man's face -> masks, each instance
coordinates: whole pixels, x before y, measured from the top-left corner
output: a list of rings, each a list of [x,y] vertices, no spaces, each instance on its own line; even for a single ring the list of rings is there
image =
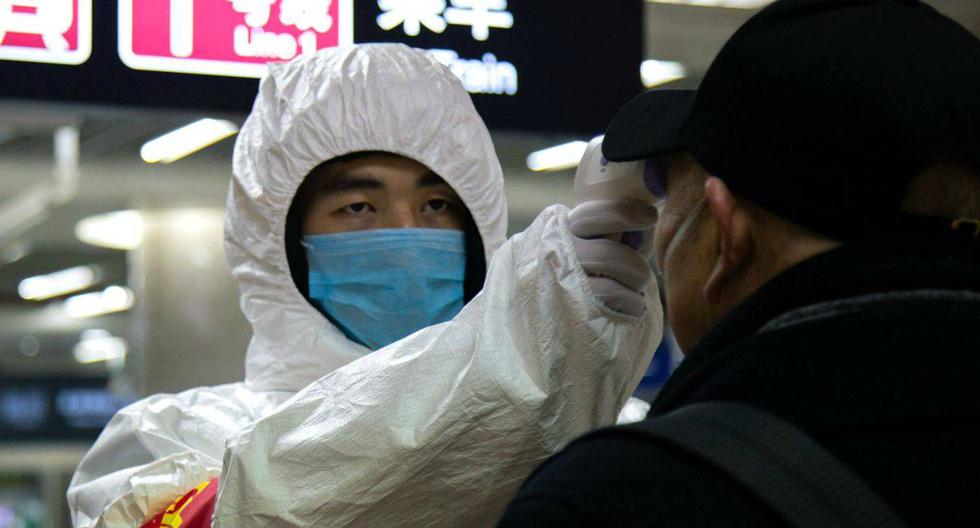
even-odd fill
[[[394,154],[377,153],[324,165],[311,173],[302,189],[300,199],[306,202],[306,211],[302,227],[303,235],[329,234],[383,228],[416,228],[463,229],[467,213],[464,204],[447,183],[425,166],[414,160]]]
[[[666,184],[667,196],[655,229],[654,238],[657,264],[664,275],[668,318],[679,345],[686,354],[713,325],[709,306],[704,293],[704,285],[711,272],[716,253],[710,233],[709,215],[705,214],[704,189],[705,177],[693,160],[686,156],[676,155],[662,163],[667,172]]]

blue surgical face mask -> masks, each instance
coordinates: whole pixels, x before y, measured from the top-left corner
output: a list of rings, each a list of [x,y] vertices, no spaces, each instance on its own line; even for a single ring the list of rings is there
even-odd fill
[[[312,302],[338,326],[349,338],[374,350],[378,349],[426,327],[452,319],[463,307],[466,260],[464,232],[459,230],[438,229],[399,228],[368,230],[303,237],[309,269],[309,296]]]

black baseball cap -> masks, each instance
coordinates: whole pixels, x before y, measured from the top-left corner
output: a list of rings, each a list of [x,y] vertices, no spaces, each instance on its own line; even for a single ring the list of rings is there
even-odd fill
[[[779,0],[756,14],[731,37],[710,66],[698,90],[657,90],[643,93],[622,107],[609,126],[603,144],[603,156],[612,161],[636,160],[687,149],[707,171],[723,180],[733,191],[764,208],[795,223],[842,240],[886,234],[896,229],[894,221],[902,198],[912,178],[926,168],[943,163],[964,163],[980,168],[980,41],[964,28],[917,0]]]

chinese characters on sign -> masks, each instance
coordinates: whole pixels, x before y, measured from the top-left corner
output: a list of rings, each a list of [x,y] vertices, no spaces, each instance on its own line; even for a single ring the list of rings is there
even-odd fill
[[[136,69],[244,77],[261,77],[268,62],[287,61],[301,54],[311,54],[320,49],[352,43],[351,0],[119,0],[119,54],[125,64]]]
[[[514,27],[514,15],[507,10],[507,0],[450,0],[447,5],[446,0],[377,0],[382,13],[376,17],[378,27],[386,31],[391,31],[400,26],[406,36],[417,37],[424,28],[435,34],[442,34],[451,26],[465,26],[470,28],[470,34],[475,41],[486,42],[491,38],[491,30],[498,31],[510,29]],[[463,59],[456,50],[437,48],[429,51],[437,60],[451,69],[470,93],[516,95],[518,82],[518,70],[512,63],[498,60],[495,54],[487,52],[479,59]]]
[[[443,33],[448,25],[470,26],[473,39],[481,41],[488,40],[491,28],[508,29],[513,27],[513,15],[506,10],[507,0],[450,0],[451,7],[447,7],[446,0],[379,0],[378,5],[385,12],[378,16],[377,22],[382,29],[390,30],[402,24],[406,36],[418,36],[422,25],[436,33]]]
[[[353,42],[353,0],[119,0],[118,52],[123,62],[132,69],[243,77],[261,77],[268,62],[287,61],[299,55]],[[90,55],[92,36],[92,0],[0,0],[0,59],[77,64],[85,62]],[[378,0],[377,26],[386,31],[401,31],[408,37],[418,37],[424,30],[438,36],[451,27],[466,28],[473,42],[493,44],[492,36],[514,27],[514,17],[503,0]],[[515,95],[518,87],[518,68],[486,50],[476,58],[463,58],[451,43],[430,50],[435,58],[450,68],[471,93]]]
[[[402,24],[406,36],[418,36],[423,25],[430,30],[437,33],[442,33],[447,27],[445,19],[441,16],[447,6],[445,0],[379,0],[378,5],[385,12],[377,17],[378,26],[385,30],[390,30]]]
[[[0,59],[76,65],[84,63],[90,56],[92,44],[92,0],[0,0]]]
[[[480,41],[488,41],[490,28],[510,29],[513,25],[513,16],[505,10],[507,4],[506,0],[452,0],[453,7],[447,8],[444,14],[446,20],[449,24],[465,26],[470,26],[473,38]]]

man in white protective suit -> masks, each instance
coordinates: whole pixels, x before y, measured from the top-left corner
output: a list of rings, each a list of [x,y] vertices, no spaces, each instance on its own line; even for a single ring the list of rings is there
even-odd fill
[[[193,510],[219,527],[292,526],[480,526],[493,524],[520,484],[537,464],[589,429],[614,423],[641,377],[662,334],[662,314],[657,287],[642,255],[613,240],[619,232],[651,229],[656,210],[634,210],[627,216],[613,202],[601,228],[582,220],[571,234],[568,208],[552,205],[525,231],[505,241],[506,213],[502,174],[489,135],[464,88],[448,69],[417,49],[388,44],[337,48],[270,68],[236,143],[225,230],[227,262],[241,286],[241,308],[253,327],[244,382],[152,396],[119,411],[77,469],[67,494],[75,527],[194,526]]]

